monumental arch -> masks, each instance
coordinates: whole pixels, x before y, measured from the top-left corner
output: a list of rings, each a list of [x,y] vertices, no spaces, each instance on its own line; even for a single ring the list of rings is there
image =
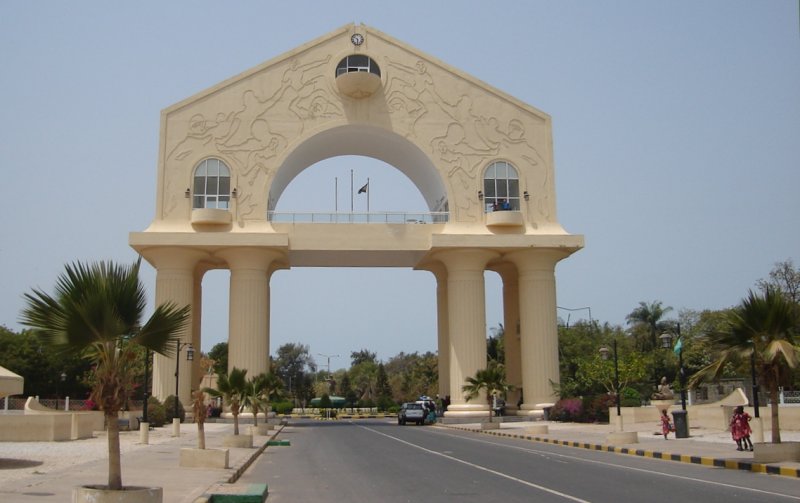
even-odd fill
[[[181,340],[200,348],[202,275],[213,268],[230,270],[229,329],[229,367],[245,368],[251,376],[267,370],[270,343],[270,276],[275,270],[306,266],[341,267],[405,267],[434,273],[437,283],[439,393],[452,397],[448,417],[486,416],[486,401],[465,402],[461,389],[465,379],[487,365],[484,270],[494,270],[502,277],[507,379],[523,391],[524,401],[516,411],[516,396],[508,400],[518,414],[530,414],[555,400],[551,383],[559,381],[557,341],[555,265],[584,246],[582,236],[568,234],[557,221],[550,116],[450,66],[368,26],[352,24],[343,27],[163,110],[161,117],[156,214],[147,230],[130,233],[130,243],[156,270],[156,301],[192,305],[192,319]],[[431,213],[410,217],[406,215],[334,213],[312,219],[277,214],[273,211],[286,186],[304,169],[321,160],[341,155],[362,155],[382,160],[405,174],[420,191]],[[152,393],[162,399],[175,392],[176,359],[155,355]],[[185,403],[201,378],[198,362],[188,363],[182,350],[179,367],[180,399]]]

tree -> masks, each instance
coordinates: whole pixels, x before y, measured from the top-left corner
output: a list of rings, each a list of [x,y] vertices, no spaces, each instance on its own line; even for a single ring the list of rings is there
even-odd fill
[[[627,323],[636,327],[641,327],[645,329],[649,335],[649,344],[641,347],[642,350],[651,350],[659,347],[657,336],[665,329],[665,325],[661,321],[664,315],[671,311],[672,307],[662,307],[662,301],[655,301],[649,304],[640,300],[639,306],[626,316]]]
[[[260,373],[249,380],[246,384],[246,390],[243,399],[242,406],[250,408],[253,414],[254,426],[258,427],[258,420],[257,418],[259,411],[268,407],[268,398],[266,390],[267,373]]]
[[[766,292],[770,288],[777,290],[786,296],[794,303],[800,303],[800,269],[796,269],[791,258],[785,261],[776,263],[770,272],[768,279],[762,279],[757,282],[757,286],[762,292]]]
[[[503,325],[499,322],[498,327],[494,327],[490,329],[490,335],[487,339],[487,357],[491,360],[495,361],[500,364],[505,364],[505,355],[504,342],[505,330]]]
[[[587,384],[600,383],[609,394],[616,395],[631,384],[645,379],[647,372],[646,360],[642,353],[635,351],[625,354],[618,353],[617,363],[619,371],[619,388],[616,387],[613,357],[611,354],[609,360],[603,360],[599,352],[595,351],[590,358],[583,360],[577,374],[577,379]]]
[[[192,393],[192,405],[194,420],[197,424],[198,430],[198,449],[205,449],[205,438],[204,425],[206,417],[205,394],[202,390],[197,390]]]
[[[227,373],[228,367],[228,342],[221,342],[214,345],[208,353],[208,358],[213,361],[213,372],[216,374],[220,374]]]
[[[489,405],[489,419],[491,423],[493,413],[492,400],[494,396],[504,396],[509,391],[513,390],[515,387],[507,383],[505,379],[505,372],[503,367],[499,365],[489,365],[488,367],[477,371],[474,377],[466,377],[466,384],[462,386],[462,391],[466,400],[469,401],[479,396],[484,392]]]
[[[242,409],[243,404],[248,391],[248,386],[246,376],[247,370],[234,367],[229,372],[217,374],[217,389],[209,388],[204,388],[205,392],[215,397],[221,397],[229,406],[232,415],[234,419],[234,435],[239,435],[239,428],[238,417]]]
[[[108,429],[108,490],[122,490],[118,413],[126,402],[132,387],[136,362],[135,348],[140,345],[160,354],[169,356],[190,318],[190,306],[178,307],[170,303],[158,306],[150,318],[142,325],[142,320],[146,307],[145,289],[139,279],[140,258],[130,266],[117,265],[112,262],[76,263],[66,266],[65,272],[57,279],[55,297],[36,289],[24,295],[26,304],[21,316],[22,323],[31,328],[45,341],[68,354],[81,354],[94,364],[94,378],[91,397],[103,411]]]
[[[368,362],[371,363],[376,363],[377,357],[377,353],[369,351],[366,349],[362,349],[359,351],[355,351],[351,352],[351,366],[356,366],[362,363]]]
[[[787,380],[792,369],[797,368],[799,351],[795,345],[799,316],[797,305],[775,289],[769,288],[761,294],[751,291],[739,306],[729,313],[726,330],[708,333],[708,337],[717,351],[716,359],[693,376],[690,382],[692,386],[708,377],[716,379],[720,376],[728,363],[736,363],[753,359],[759,380],[769,391],[771,406],[772,443],[780,443],[778,387]]]
[[[310,355],[309,350],[309,346],[297,343],[287,343],[279,347],[277,351],[277,355],[274,361],[274,372],[283,380],[284,388],[288,389],[296,397],[302,400],[309,400],[315,396],[310,389],[314,385],[306,386],[307,376],[316,372],[317,368],[315,361]]]

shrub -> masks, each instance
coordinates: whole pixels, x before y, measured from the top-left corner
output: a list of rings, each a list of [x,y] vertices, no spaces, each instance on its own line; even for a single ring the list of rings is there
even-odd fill
[[[173,395],[169,395],[164,402],[164,406],[167,419],[168,418],[171,420],[176,417],[179,418],[181,423],[185,421],[185,410],[183,404]],[[175,412],[175,404],[177,401],[177,415]]]
[[[363,408],[372,408],[376,406],[374,401],[370,399],[364,399],[359,401],[358,406],[358,407]]]
[[[377,407],[379,411],[389,411],[393,407],[400,409],[397,405],[390,397],[386,396],[380,396],[377,401]]]
[[[621,406],[626,407],[637,407],[641,406],[642,402],[642,397],[640,392],[633,388],[627,387],[622,390],[621,397]]]
[[[148,422],[154,427],[160,427],[164,425],[166,421],[166,414],[164,406],[161,403],[156,397],[150,397],[148,400]]]
[[[583,420],[587,422],[609,422],[609,408],[615,406],[616,402],[615,396],[610,394],[602,394],[592,397],[588,397],[584,401],[584,415]]]
[[[391,414],[395,414],[399,412],[401,406],[394,404],[384,410],[387,412]]]
[[[567,422],[580,420],[583,410],[582,400],[579,398],[566,398],[558,401],[551,409],[549,415],[549,420]]]
[[[281,402],[276,402],[271,404],[272,410],[277,414],[290,414],[293,409],[293,403],[290,401],[283,401]]]

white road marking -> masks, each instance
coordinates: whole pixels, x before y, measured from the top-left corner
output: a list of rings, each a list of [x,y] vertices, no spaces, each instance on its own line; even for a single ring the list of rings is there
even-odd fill
[[[459,459],[455,457],[431,450],[384,433],[365,426],[357,425],[359,427],[388,438],[431,454],[445,458],[497,476],[505,478],[536,489],[576,502],[585,503],[591,502],[539,485],[493,470]]]
[[[496,446],[501,446],[530,453],[547,456],[559,457],[582,462],[591,463],[627,470],[636,471],[665,477],[697,482],[706,484],[738,489],[746,491],[791,499],[800,501],[800,497],[742,486],[700,479],[645,469],[625,466],[608,462],[588,459],[575,456],[516,446],[491,442],[486,440],[451,434],[437,431],[438,434],[455,438],[464,439],[475,442],[488,444]],[[643,458],[646,459],[657,459],[655,458]],[[598,452],[607,452],[605,451],[595,451]]]

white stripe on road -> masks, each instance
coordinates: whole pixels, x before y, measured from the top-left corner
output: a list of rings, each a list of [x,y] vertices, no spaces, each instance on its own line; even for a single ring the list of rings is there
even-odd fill
[[[583,503],[589,503],[591,502],[539,485],[493,470],[465,461],[449,455],[434,451],[398,438],[373,429],[365,426],[357,425],[358,427],[386,437],[396,441],[421,450],[431,454],[439,456],[471,467],[483,471],[493,474],[545,492],[573,501]]]
[[[602,461],[595,460],[574,456],[557,453],[549,451],[533,449],[501,443],[497,443],[481,439],[441,432],[436,432],[441,435],[496,446],[503,446],[508,448],[541,455],[564,458],[576,461],[590,463],[650,474],[669,478],[673,478],[706,484],[738,489],[745,491],[774,496],[800,501],[800,497],[795,496],[783,493],[779,493],[737,485],[672,474],[651,470],[633,467]],[[656,458],[640,458],[643,459],[652,459],[657,460]],[[606,452],[604,451],[593,451],[596,452]]]

